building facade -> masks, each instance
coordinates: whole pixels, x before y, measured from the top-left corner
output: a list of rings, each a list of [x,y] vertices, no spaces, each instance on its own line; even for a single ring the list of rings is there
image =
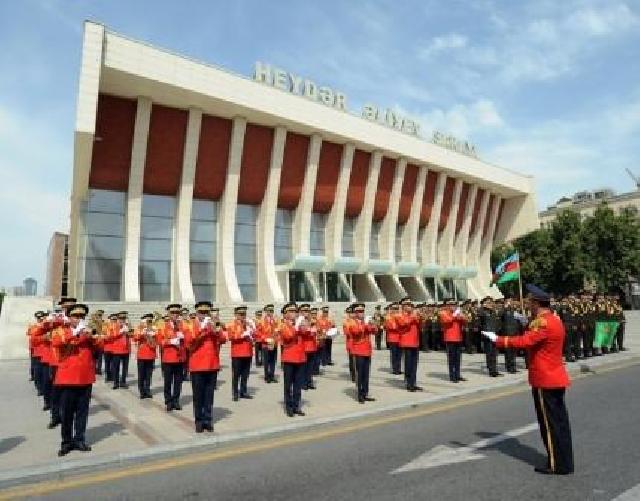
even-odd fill
[[[68,247],[69,235],[58,232],[54,232],[50,240],[47,251],[47,262],[45,282],[45,295],[53,297],[55,299],[68,295]]]
[[[34,278],[30,277],[28,277],[23,280],[23,284],[24,294],[26,296],[36,296],[37,294],[37,282]]]
[[[432,300],[446,296],[477,297],[500,292],[489,287],[491,247],[537,228],[533,179],[417,137],[415,123],[392,116],[386,125],[350,113],[343,95],[267,65],[257,65],[253,80],[129,39],[88,21],[85,28],[77,110],[69,251],[69,293],[88,301],[183,301],[209,299],[219,302],[307,300],[312,301],[385,301],[409,295],[418,300]]]

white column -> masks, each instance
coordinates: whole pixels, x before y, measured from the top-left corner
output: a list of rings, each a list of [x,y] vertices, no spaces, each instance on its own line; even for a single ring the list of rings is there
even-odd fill
[[[461,191],[463,183],[461,179],[457,179],[455,182],[452,199],[447,220],[445,227],[439,235],[437,260],[440,265],[445,266],[451,266],[453,263],[453,249],[456,225]]]
[[[139,262],[141,230],[141,218],[144,172],[146,160],[147,144],[152,104],[151,99],[140,97],[137,101],[137,106],[134,130],[126,207],[124,263],[122,269],[122,284],[123,292],[122,297],[124,301],[135,302],[140,301]]]
[[[407,160],[403,158],[397,160],[394,174],[394,178],[387,211],[381,225],[379,239],[380,258],[384,260],[396,261],[400,261],[401,256],[395,256],[395,243],[397,228],[398,217],[402,187],[406,169]]]
[[[260,301],[266,302],[270,301],[283,302],[285,298],[279,282],[275,267],[274,246],[274,232],[282,166],[287,132],[285,127],[280,126],[275,128],[268,179],[264,197],[258,215],[256,229],[256,261],[257,273],[256,277],[257,297]]]
[[[489,219],[489,223],[487,233],[484,237],[481,242],[480,254],[478,272],[478,285],[483,295],[490,294],[499,297],[500,293],[495,286],[490,286],[490,282],[492,273],[490,258],[493,244],[501,197],[494,195],[494,205],[489,209],[487,216]]]
[[[412,203],[409,217],[406,223],[402,238],[402,249],[403,255],[395,259],[410,262],[417,262],[417,250],[420,218],[428,169],[426,166],[420,166],[417,179],[417,183]]]
[[[470,229],[472,233],[468,247],[466,265],[475,267],[477,271],[477,276],[468,281],[469,290],[471,295],[476,298],[481,298],[482,292],[478,278],[480,273],[479,268],[480,250],[483,230],[487,214],[488,204],[490,197],[490,192],[485,190],[481,200],[475,227]]]
[[[195,302],[190,270],[190,235],[193,191],[202,117],[202,111],[191,108],[189,112],[182,167],[181,181],[178,192],[174,244],[174,258],[172,262],[172,300],[187,303]]]
[[[237,200],[243,148],[247,120],[241,117],[234,117],[233,123],[228,164],[226,183],[219,205],[218,234],[218,256],[216,268],[216,298],[218,302],[242,302],[242,296],[239,288],[235,269],[234,240]]]
[[[473,210],[475,205],[478,188],[478,185],[472,185],[469,190],[465,207],[457,210],[464,210],[462,225],[455,240],[454,249],[454,264],[458,266],[467,266],[468,259],[467,252],[468,245],[471,227],[471,222],[473,215]]]
[[[422,240],[420,244],[422,248],[422,264],[432,264],[436,263],[436,256],[438,229],[441,213],[443,197],[447,178],[445,173],[439,172],[436,184],[434,200],[429,220],[424,232]]]
[[[293,255],[310,255],[310,239],[311,217],[312,213],[319,159],[322,140],[321,136],[315,134],[311,136],[309,145],[305,175],[300,200],[294,215],[292,227],[292,245]]]
[[[355,147],[353,144],[345,144],[343,148],[339,175],[336,190],[334,202],[328,216],[325,231],[325,248],[329,265],[335,262],[342,255],[342,239],[347,197]]]
[[[374,151],[371,156],[367,183],[365,189],[364,203],[361,211],[356,221],[354,235],[354,246],[355,256],[362,261],[364,267],[369,258],[370,246],[370,238],[374,205],[382,158],[382,153],[378,151]]]

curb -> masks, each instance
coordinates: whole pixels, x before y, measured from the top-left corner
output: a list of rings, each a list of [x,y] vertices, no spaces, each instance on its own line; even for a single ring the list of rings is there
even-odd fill
[[[299,431],[319,426],[327,425],[398,411],[450,401],[474,394],[484,394],[507,388],[527,384],[526,372],[519,377],[481,388],[465,389],[438,396],[429,396],[417,401],[398,403],[373,409],[309,420],[250,431],[232,433],[167,445],[152,446],[140,451],[121,453],[88,459],[68,461],[63,463],[53,463],[4,471],[0,472],[0,490],[31,481],[36,481],[40,478],[52,475],[63,477],[65,473],[81,473],[86,470],[115,465],[124,466],[133,462],[154,459],[173,454],[184,454],[208,447],[223,445],[252,438],[263,438],[280,434],[284,432]],[[640,354],[617,355],[614,361],[608,357],[567,365],[568,373],[572,376],[583,377],[613,370],[626,368],[640,363]]]

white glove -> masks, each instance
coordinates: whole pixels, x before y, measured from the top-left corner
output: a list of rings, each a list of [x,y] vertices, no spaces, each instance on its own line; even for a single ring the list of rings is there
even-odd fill
[[[456,316],[460,316],[461,314],[462,313],[460,308],[459,307],[455,309],[457,310],[455,310],[453,315]]]
[[[481,334],[493,342],[496,342],[498,336],[493,332],[489,331],[481,331]]]
[[[249,330],[245,330],[242,335],[243,338],[251,338],[252,336],[252,332]]]
[[[514,318],[519,321],[522,325],[525,325],[528,321],[527,317],[521,313],[516,311],[515,313],[514,311]]]
[[[181,332],[177,332],[176,335],[177,339],[179,340],[184,339],[184,334]]]
[[[296,319],[295,324],[295,328],[298,330],[305,320],[306,319],[302,316],[298,316]]]
[[[211,318],[209,317],[205,317],[202,323],[202,326],[205,327],[211,323]]]
[[[371,323],[372,319],[372,317],[370,316],[365,316],[364,321],[364,322],[368,324]]]
[[[174,338],[170,339],[169,343],[174,346],[179,346],[180,342],[181,341],[177,338]]]
[[[326,335],[330,338],[336,337],[338,335],[338,331],[337,328],[333,327],[333,328],[328,329]]]

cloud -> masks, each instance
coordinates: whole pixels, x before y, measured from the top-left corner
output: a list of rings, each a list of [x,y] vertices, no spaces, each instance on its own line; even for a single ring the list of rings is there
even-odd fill
[[[456,33],[449,33],[449,34],[433,38],[427,46],[422,48],[419,52],[419,56],[423,59],[429,59],[435,55],[451,49],[460,49],[466,47],[468,41],[466,36]]]
[[[457,104],[447,109],[438,108],[424,114],[419,117],[425,137],[429,137],[434,130],[452,134],[462,139],[470,139],[473,134],[480,131],[487,133],[487,129],[495,130],[505,126],[504,120],[497,109],[494,101],[483,98],[469,104]]]

